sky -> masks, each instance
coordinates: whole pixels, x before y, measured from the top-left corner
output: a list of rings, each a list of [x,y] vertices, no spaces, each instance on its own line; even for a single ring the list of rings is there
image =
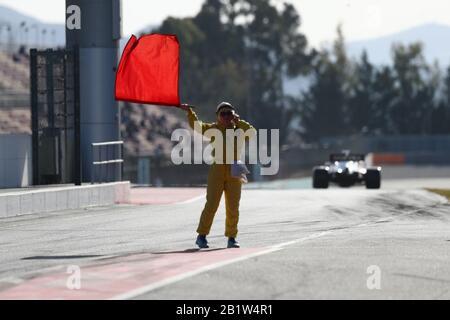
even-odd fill
[[[306,34],[311,45],[318,46],[328,43],[335,38],[337,24],[342,23],[344,35],[347,41],[353,41],[374,38],[398,32],[419,25],[427,23],[436,23],[450,25],[450,0],[286,0],[295,5],[302,18],[301,31]],[[165,0],[161,1],[143,0],[122,0],[123,9],[123,32],[125,36],[137,31],[148,25],[157,25],[168,16],[181,17],[193,16],[200,10],[203,0]],[[4,5],[26,14],[30,15],[44,22],[55,23],[64,23],[65,15],[65,0],[0,0],[0,5]],[[271,0],[280,3],[284,0]]]

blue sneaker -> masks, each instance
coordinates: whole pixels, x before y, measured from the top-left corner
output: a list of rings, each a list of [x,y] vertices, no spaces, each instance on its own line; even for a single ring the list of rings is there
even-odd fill
[[[230,248],[240,248],[240,244],[237,242],[235,238],[230,238],[232,237],[228,238],[228,243],[227,247]]]
[[[208,243],[208,242],[205,235],[198,235],[196,242],[196,245],[200,248],[209,248]]]

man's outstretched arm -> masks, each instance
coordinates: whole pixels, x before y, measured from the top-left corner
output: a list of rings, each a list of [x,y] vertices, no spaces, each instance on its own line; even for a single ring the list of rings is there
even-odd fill
[[[251,124],[244,120],[240,119],[241,120],[237,121],[236,127],[243,130],[244,132],[250,129],[255,129]]]
[[[186,104],[182,104],[181,106],[180,104],[180,108],[186,111],[187,111],[188,122],[191,128],[195,130],[196,129],[195,122],[197,122],[197,128],[201,128],[201,132],[198,130],[196,131],[203,135],[204,134],[206,130],[210,129],[213,125],[209,123],[205,123],[205,122],[199,120],[197,115],[193,110],[192,106]]]
[[[236,114],[235,116],[235,120],[234,120],[236,127],[236,129],[242,129],[244,132],[248,134],[248,138],[251,138],[255,136],[256,134],[256,129],[248,122],[244,120],[240,119],[240,116]],[[248,132],[246,131],[251,130]]]

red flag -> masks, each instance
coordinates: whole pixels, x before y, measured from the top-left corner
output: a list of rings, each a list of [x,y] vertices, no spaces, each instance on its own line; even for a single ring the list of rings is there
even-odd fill
[[[168,35],[152,34],[143,36],[138,39],[133,35],[128,42],[124,50],[121,58],[116,76],[115,95],[116,100],[159,105],[180,106],[179,91],[179,43],[176,35]]]

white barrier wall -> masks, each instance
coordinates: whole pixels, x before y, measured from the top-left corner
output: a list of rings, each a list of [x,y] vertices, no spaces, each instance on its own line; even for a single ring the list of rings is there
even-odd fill
[[[30,134],[0,134],[0,188],[17,188],[29,186],[32,182],[32,139]]]
[[[130,184],[128,181],[120,182],[78,186],[64,186],[40,188],[29,188],[0,193],[0,218],[3,218],[37,213],[62,212],[66,210],[70,210],[100,206],[111,206],[115,204],[124,204],[130,202]]]

